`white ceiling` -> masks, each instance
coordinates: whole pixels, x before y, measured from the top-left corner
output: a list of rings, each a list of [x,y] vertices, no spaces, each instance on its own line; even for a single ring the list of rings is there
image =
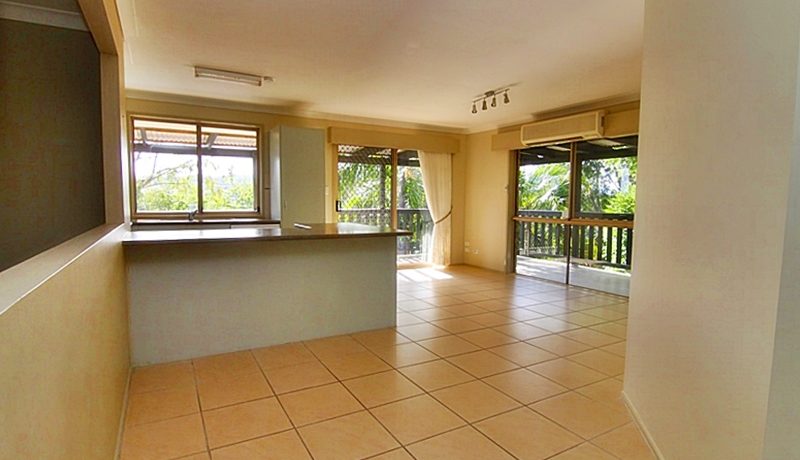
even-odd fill
[[[644,0],[168,0],[118,0],[126,41],[126,86],[132,90],[259,104],[283,113],[326,114],[453,128],[471,132],[529,119],[535,114],[599,100],[632,98],[639,94]],[[193,78],[193,64],[274,76],[276,81],[261,88]],[[474,115],[470,113],[473,96],[503,85],[515,85],[510,92],[511,103]]]

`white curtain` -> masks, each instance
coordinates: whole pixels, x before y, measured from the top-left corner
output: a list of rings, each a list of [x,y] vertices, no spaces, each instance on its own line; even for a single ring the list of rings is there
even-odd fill
[[[433,153],[418,151],[427,204],[434,223],[432,243],[430,247],[428,258],[430,262],[436,265],[449,265],[450,259],[452,208],[452,155],[448,153]]]

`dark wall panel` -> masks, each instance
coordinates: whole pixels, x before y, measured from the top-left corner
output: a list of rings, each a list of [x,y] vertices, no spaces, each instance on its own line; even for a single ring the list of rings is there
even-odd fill
[[[99,53],[89,33],[0,19],[0,271],[103,223],[104,213],[100,92],[100,66]]]

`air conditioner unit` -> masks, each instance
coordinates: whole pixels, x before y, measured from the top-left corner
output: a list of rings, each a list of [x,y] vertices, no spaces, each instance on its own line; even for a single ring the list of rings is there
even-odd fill
[[[540,146],[573,141],[601,138],[603,134],[604,110],[541,121],[521,126],[521,142],[528,146]]]

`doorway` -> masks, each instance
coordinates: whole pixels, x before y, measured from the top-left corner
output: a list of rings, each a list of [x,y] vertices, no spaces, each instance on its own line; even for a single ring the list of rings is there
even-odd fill
[[[411,235],[397,238],[398,265],[422,264],[427,263],[433,227],[433,222],[427,204],[417,150],[383,148],[351,145],[337,145],[338,165],[336,208],[338,222],[349,222],[369,225],[388,226],[410,231]]]
[[[517,151],[516,166],[516,191],[514,223],[515,273],[627,296],[629,292],[634,221],[638,142],[637,135],[613,139],[599,139],[528,148]]]

